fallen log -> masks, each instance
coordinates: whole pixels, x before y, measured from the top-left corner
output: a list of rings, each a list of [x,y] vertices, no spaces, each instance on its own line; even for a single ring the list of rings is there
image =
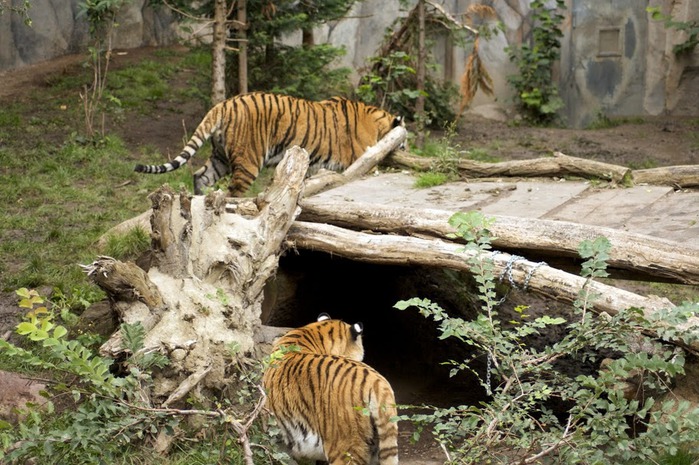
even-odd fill
[[[678,186],[682,188],[699,186],[699,166],[695,165],[681,165],[638,170],[632,172],[634,184],[645,184],[668,185]]]
[[[515,177],[577,176],[588,179],[602,179],[623,185],[638,184],[645,184],[675,186],[682,188],[699,186],[699,165],[684,165],[635,170],[621,166],[592,160],[569,156],[559,152],[554,152],[552,157],[546,157],[523,160],[514,160],[490,163],[459,159],[454,161],[462,178],[486,178],[506,176]],[[428,158],[415,156],[401,150],[397,150],[386,159],[389,165],[421,171],[432,170],[436,160]]]
[[[297,221],[291,227],[287,238],[291,247],[323,252],[351,259],[379,264],[436,266],[472,272],[468,259],[473,257],[475,252],[465,251],[462,245],[439,240],[391,235],[370,234],[349,230],[331,225]],[[493,261],[495,273],[512,280],[512,284],[527,289],[538,294],[561,302],[572,303],[578,298],[578,292],[587,283],[590,291],[602,297],[594,303],[593,311],[612,315],[629,308],[640,308],[648,318],[661,311],[674,306],[668,299],[652,296],[646,297],[594,281],[589,282],[583,278],[551,267],[542,263],[536,263],[504,253],[492,252],[485,255]],[[699,351],[699,342],[672,341],[695,352]],[[699,318],[693,316],[686,326],[691,329],[699,324]]]
[[[609,228],[557,221],[493,215],[495,222],[490,229],[495,248],[525,253],[526,251],[577,258],[579,244],[583,241],[604,235],[612,245],[608,262],[610,267],[628,270],[685,284],[699,285],[699,250],[671,241],[639,234],[625,232]],[[359,202],[333,202],[305,199],[301,202],[302,212],[298,220],[332,224],[355,230],[372,230],[387,233],[407,234],[419,237],[445,238],[456,231],[447,222],[453,213],[441,210],[379,205]]]
[[[582,158],[572,157],[556,151],[552,157],[546,157],[524,160],[513,160],[494,163],[489,163],[460,159],[454,161],[461,176],[467,178],[478,178],[503,176],[522,177],[577,176],[594,179],[601,179],[623,184],[631,181],[631,170],[625,167]],[[387,161],[394,165],[422,171],[432,169],[435,159],[414,156],[404,151],[395,151]]]

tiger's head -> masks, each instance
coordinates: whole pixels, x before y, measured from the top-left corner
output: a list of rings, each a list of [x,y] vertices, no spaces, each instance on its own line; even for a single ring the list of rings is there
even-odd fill
[[[364,351],[362,339],[363,325],[359,322],[351,325],[340,320],[333,319],[326,313],[321,313],[316,321],[300,328],[294,329],[285,334],[278,342],[277,346],[288,345],[298,346],[300,352],[304,352],[325,355],[334,355],[362,362],[364,355]]]

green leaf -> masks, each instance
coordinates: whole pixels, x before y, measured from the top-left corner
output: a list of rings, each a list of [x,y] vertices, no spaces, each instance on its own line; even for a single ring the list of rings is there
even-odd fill
[[[32,333],[37,330],[37,326],[29,322],[20,322],[17,327],[16,332],[21,335],[26,335]]]
[[[56,326],[53,332],[53,336],[55,339],[59,339],[63,337],[68,333],[67,329],[62,326]]]

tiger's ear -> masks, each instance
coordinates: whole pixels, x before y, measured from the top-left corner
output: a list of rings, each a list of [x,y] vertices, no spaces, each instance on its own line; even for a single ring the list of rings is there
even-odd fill
[[[397,116],[393,121],[392,128],[398,127],[401,126],[405,126],[403,117],[401,116]]]
[[[363,332],[363,325],[361,322],[357,322],[351,326],[351,333],[354,339],[357,339]]]
[[[330,315],[324,312],[320,314],[319,315],[317,319],[318,322],[322,321],[329,320],[331,319]]]

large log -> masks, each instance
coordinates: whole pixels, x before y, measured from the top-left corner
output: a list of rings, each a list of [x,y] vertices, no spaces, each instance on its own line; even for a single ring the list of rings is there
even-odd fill
[[[604,236],[611,242],[612,246],[608,263],[611,267],[686,284],[699,284],[699,250],[669,240],[602,227],[585,225],[568,222],[493,215],[495,222],[490,229],[494,247],[520,253],[533,252],[543,255],[578,257],[578,246],[582,241]],[[301,201],[302,212],[299,220],[332,224],[356,230],[372,230],[381,232],[445,238],[456,231],[447,222],[452,213],[441,210],[379,205],[359,202],[321,202],[312,198]]]
[[[569,156],[559,152],[553,152],[554,156],[523,160],[513,160],[491,163],[460,159],[454,161],[461,175],[465,178],[488,178],[505,176],[522,177],[576,176],[586,178],[607,180],[624,185],[635,184],[647,184],[677,186],[682,188],[699,186],[699,165],[683,165],[637,170],[632,170],[626,167],[592,160]],[[395,166],[424,171],[432,169],[436,159],[415,156],[404,151],[396,150],[386,161]]]
[[[631,180],[631,170],[625,167],[586,159],[568,156],[559,152],[555,152],[552,157],[546,157],[523,160],[514,160],[492,163],[461,159],[454,161],[462,177],[469,178],[481,178],[505,176],[523,177],[570,176],[607,180],[619,183],[623,183]],[[395,165],[423,171],[431,169],[435,163],[434,159],[413,156],[403,151],[395,151],[387,161]]]
[[[324,252],[334,255],[372,263],[410,266],[416,264],[449,268],[473,272],[469,263],[475,252],[465,250],[462,245],[436,239],[426,239],[394,235],[369,234],[350,230],[331,225],[297,221],[290,227],[288,238],[293,247]],[[674,306],[668,299],[652,296],[646,297],[594,281],[588,281],[581,277],[551,267],[542,263],[536,263],[504,253],[492,252],[484,255],[494,263],[495,272],[512,280],[510,284],[562,302],[573,303],[578,297],[578,292],[587,284],[591,292],[602,296],[594,304],[593,311],[612,315],[629,308],[639,308],[649,318],[663,310]],[[699,351],[699,342],[673,341],[695,351]],[[699,318],[692,317],[686,327],[699,326]]]
[[[681,165],[638,170],[632,172],[634,182],[640,184],[646,183],[647,184],[672,185],[682,187],[682,188],[699,186],[699,166],[695,165]]]

